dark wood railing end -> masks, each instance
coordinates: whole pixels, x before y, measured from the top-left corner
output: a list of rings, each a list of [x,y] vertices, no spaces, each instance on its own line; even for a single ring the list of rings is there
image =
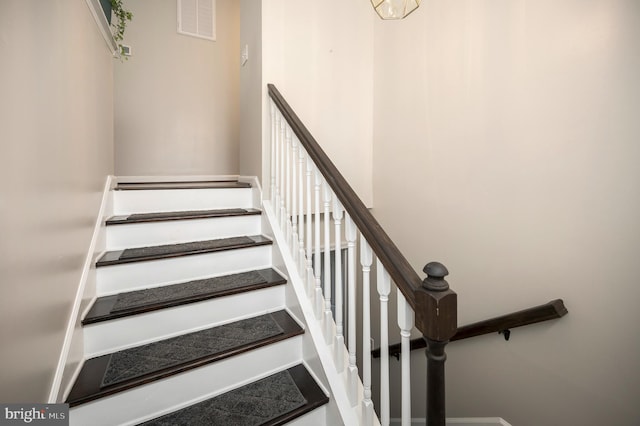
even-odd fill
[[[498,317],[470,324],[460,327],[449,341],[455,341],[492,333],[504,333],[511,329],[546,321],[560,318],[566,315],[568,311],[562,299],[555,299],[545,304],[541,305]],[[421,349],[426,347],[425,339],[412,339],[410,345],[411,350]],[[401,352],[401,348],[400,344],[389,345],[389,355],[398,358]],[[377,359],[380,355],[380,350],[379,348],[372,351],[372,356]]]

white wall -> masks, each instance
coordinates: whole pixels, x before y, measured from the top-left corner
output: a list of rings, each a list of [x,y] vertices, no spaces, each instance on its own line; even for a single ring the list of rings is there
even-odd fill
[[[128,0],[125,5],[135,14],[127,28],[125,44],[131,44],[134,54],[129,60],[115,65],[115,136],[116,174],[121,175],[171,175],[238,174],[239,106],[239,2],[235,0],[217,0],[217,38],[216,42],[178,34],[176,30],[177,9],[175,0]]]
[[[375,27],[374,194],[376,215],[418,271],[430,260],[440,260],[450,268],[450,282],[459,296],[459,325],[563,298],[569,310],[568,316],[554,322],[513,330],[510,343],[495,334],[448,345],[447,415],[457,417],[500,416],[517,426],[562,425],[637,425],[640,418],[636,400],[640,394],[639,274],[640,232],[640,120],[640,3],[632,0],[501,1],[459,0],[443,2],[425,2],[413,15],[401,22],[377,22]],[[414,389],[414,416],[424,415],[424,388]],[[421,350],[414,354],[415,375],[424,374],[424,356]]]
[[[106,176],[113,173],[113,59],[84,0],[3,0],[0,4],[0,194],[0,345],[0,402],[46,402],[60,352],[66,327],[99,207]],[[81,354],[72,351],[70,362],[77,362]]]
[[[368,206],[372,204],[371,169],[373,114],[373,47],[372,43],[374,14],[368,2],[331,0],[321,2],[309,0],[263,0],[263,71],[265,100],[263,138],[267,142],[271,134],[268,125],[269,109],[266,100],[266,83],[275,84],[312,134]],[[263,164],[263,174],[268,173],[268,164]]]

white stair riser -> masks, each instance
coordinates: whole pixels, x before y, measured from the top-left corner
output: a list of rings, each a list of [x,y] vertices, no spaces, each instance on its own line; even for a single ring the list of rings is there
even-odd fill
[[[101,296],[159,286],[169,283],[192,280],[205,277],[224,275],[246,270],[267,268],[271,266],[271,259],[272,247],[268,245],[230,250],[149,261],[104,266],[97,268],[97,297]]]
[[[261,220],[259,215],[246,215],[203,219],[181,220],[112,225],[106,227],[107,243],[108,250],[187,242],[247,235],[255,235],[261,233]]]
[[[93,357],[144,344],[181,334],[259,315],[266,312],[273,312],[284,308],[284,285],[280,285],[260,290],[188,304],[123,318],[88,325],[84,327],[84,334],[85,356]]]
[[[301,352],[300,335],[286,340],[173,376],[104,398],[72,408],[70,415],[70,426],[96,426],[131,425],[168,413],[251,382],[255,381],[257,377],[264,377],[300,362],[302,356]]]
[[[329,425],[338,425],[341,423],[328,423],[326,419],[326,410],[325,406],[320,406],[312,411],[287,423],[287,426],[306,426]]]
[[[113,196],[114,215],[122,215],[136,213],[148,213],[191,210],[200,210],[234,208],[253,208],[252,188],[228,188],[226,189],[196,189],[174,190],[132,190],[114,191]]]

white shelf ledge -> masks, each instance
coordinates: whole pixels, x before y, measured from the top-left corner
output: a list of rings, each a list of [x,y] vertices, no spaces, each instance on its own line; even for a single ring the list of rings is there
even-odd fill
[[[116,42],[111,31],[111,29],[100,4],[100,0],[85,0],[103,37],[109,49],[114,57],[118,57],[119,55],[118,47]]]

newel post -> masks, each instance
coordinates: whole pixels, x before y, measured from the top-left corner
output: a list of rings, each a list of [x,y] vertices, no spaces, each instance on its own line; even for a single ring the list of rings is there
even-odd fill
[[[445,266],[437,262],[432,262],[427,264],[423,270],[427,275],[420,289],[416,291],[416,325],[422,332],[427,345],[426,353],[427,361],[427,426],[445,426],[445,363],[446,359],[445,346],[457,331],[457,294],[450,289],[444,277],[448,275],[448,271]]]

